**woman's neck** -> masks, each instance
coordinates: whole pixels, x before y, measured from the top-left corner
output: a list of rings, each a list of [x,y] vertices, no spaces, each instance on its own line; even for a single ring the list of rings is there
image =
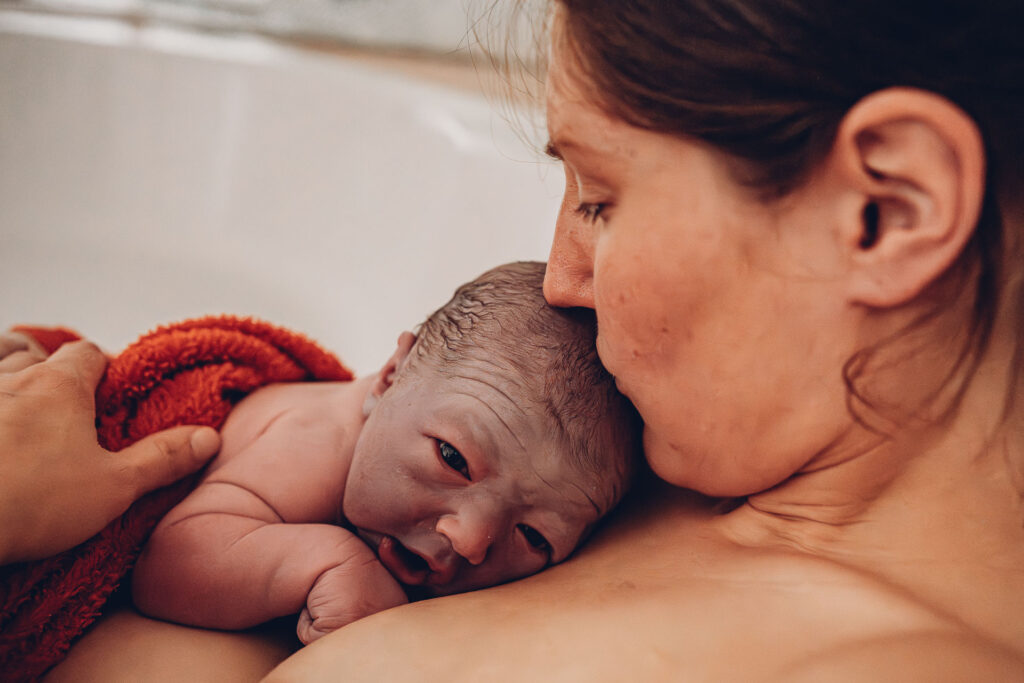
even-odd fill
[[[766,547],[788,547],[865,571],[910,593],[923,602],[1024,652],[1024,550],[1024,409],[1006,400],[1017,393],[1015,342],[998,323],[991,343],[957,410],[948,422],[899,432],[899,437],[883,440],[856,426],[835,447],[847,455],[819,460],[833,464],[800,473],[771,490],[750,497],[744,505],[719,520],[724,532],[739,544]]]

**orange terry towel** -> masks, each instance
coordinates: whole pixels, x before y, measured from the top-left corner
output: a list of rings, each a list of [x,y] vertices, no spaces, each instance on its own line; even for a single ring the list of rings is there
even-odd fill
[[[162,327],[144,336],[111,361],[96,393],[98,440],[107,449],[115,452],[154,432],[181,424],[197,424],[220,428],[234,405],[252,390],[270,383],[314,380],[351,381],[352,373],[335,357],[301,335],[253,319],[224,316],[213,316]],[[71,644],[99,614],[105,602],[129,570],[155,524],[194,487],[195,477],[146,495],[89,541],[54,557],[0,568],[0,677],[4,680],[34,680],[63,658]],[[51,352],[79,336],[69,330],[22,327]]]

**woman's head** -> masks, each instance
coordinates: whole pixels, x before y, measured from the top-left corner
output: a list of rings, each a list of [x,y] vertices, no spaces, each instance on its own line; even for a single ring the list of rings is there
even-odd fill
[[[850,412],[863,422],[938,414],[934,406],[950,407],[988,337],[1016,239],[1001,219],[1001,203],[1020,183],[1021,138],[1014,123],[1024,118],[1019,27],[997,4],[937,3],[927,13],[886,3],[762,2],[609,2],[558,0],[554,14],[548,103],[553,152],[566,159],[567,191],[549,268],[547,292],[554,304],[597,306],[602,357],[646,418],[651,464],[669,479],[713,493],[740,494],[776,483],[806,463],[800,460],[841,440],[851,427]],[[930,359],[931,379],[905,392],[905,373],[887,376],[886,367],[915,368],[904,356]],[[722,459],[745,448],[771,451],[772,443],[788,445],[789,458],[768,452],[736,459],[732,472]]]
[[[556,37],[582,69],[582,74],[593,87],[589,96],[610,115],[639,127],[701,139],[747,163],[742,177],[765,190],[780,195],[807,174],[827,151],[840,120],[852,105],[870,93],[892,86],[914,87],[944,95],[977,119],[991,144],[990,156],[1008,172],[1020,172],[1021,133],[1019,123],[1024,115],[1024,67],[1020,44],[1021,16],[1017,0],[938,0],[925,8],[919,3],[865,0],[856,3],[818,0],[698,0],[684,3],[655,0],[554,0],[560,10]]]

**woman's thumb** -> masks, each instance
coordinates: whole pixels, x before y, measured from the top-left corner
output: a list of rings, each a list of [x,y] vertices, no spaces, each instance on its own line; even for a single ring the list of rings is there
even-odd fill
[[[202,467],[220,449],[220,436],[214,429],[207,427],[181,426],[162,431],[146,437],[117,453],[120,464],[128,469],[136,497],[154,489],[168,485]]]

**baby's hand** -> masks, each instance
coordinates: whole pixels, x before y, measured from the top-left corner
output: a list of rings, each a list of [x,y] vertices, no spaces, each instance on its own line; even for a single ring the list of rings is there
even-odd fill
[[[407,603],[408,599],[400,585],[380,563],[368,546],[365,557],[329,569],[318,577],[308,595],[306,606],[300,615],[297,627],[297,635],[304,644],[308,644],[334,630],[362,618],[395,606]]]

